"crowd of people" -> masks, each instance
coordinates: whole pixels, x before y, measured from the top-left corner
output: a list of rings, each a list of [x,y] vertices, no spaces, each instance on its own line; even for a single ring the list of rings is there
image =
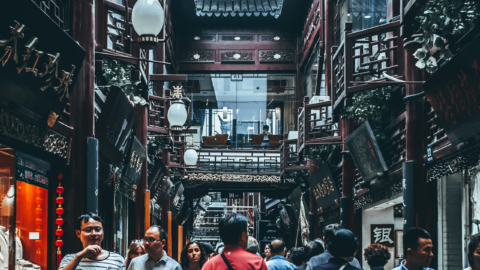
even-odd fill
[[[239,214],[229,214],[219,222],[219,232],[222,243],[214,247],[208,243],[193,241],[188,242],[181,252],[179,263],[167,255],[164,249],[167,239],[167,234],[160,226],[154,225],[147,230],[143,239],[132,241],[125,259],[117,253],[107,251],[101,248],[103,237],[103,220],[97,215],[90,213],[81,216],[76,223],[76,233],[83,245],[83,250],[75,254],[68,254],[62,259],[59,268],[64,270],[79,269],[103,269],[154,270],[158,269],[173,270],[230,270],[235,269],[250,270],[358,270],[363,268],[355,257],[358,245],[357,239],[353,232],[336,224],[327,225],[323,232],[323,239],[316,239],[304,247],[295,247],[287,250],[284,240],[277,237],[264,247],[264,257],[261,256],[257,240],[249,235],[247,218]],[[404,232],[403,241],[404,260],[394,270],[428,270],[434,256],[432,240],[428,232],[420,228],[410,228]],[[391,258],[388,248],[379,244],[373,244],[364,249],[363,255],[371,270],[382,270]],[[470,266],[469,270],[480,270],[480,235],[473,235],[468,245],[468,259]]]

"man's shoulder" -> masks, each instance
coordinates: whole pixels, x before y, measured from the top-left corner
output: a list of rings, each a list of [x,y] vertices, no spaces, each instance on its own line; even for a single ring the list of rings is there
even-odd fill
[[[132,259],[130,263],[130,264],[134,264],[145,263],[145,262],[147,259],[148,254],[143,254],[145,255],[142,255]]]

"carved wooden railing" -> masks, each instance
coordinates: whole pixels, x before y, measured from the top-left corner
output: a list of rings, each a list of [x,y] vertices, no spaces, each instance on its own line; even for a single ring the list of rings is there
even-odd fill
[[[447,136],[442,126],[441,128],[438,118],[434,111],[428,103],[427,110],[430,106],[430,110],[427,114],[427,145],[430,146],[437,144],[443,141],[447,140]]]
[[[172,144],[172,148],[170,152],[167,152],[167,161],[165,165],[170,168],[184,168],[184,159],[185,145],[185,141],[174,141]]]
[[[166,129],[167,122],[166,116],[168,108],[167,107],[168,105],[167,98],[151,95],[149,97],[149,102],[148,125],[148,131],[156,132],[161,133],[168,133]]]
[[[219,149],[205,149],[203,148],[198,151],[199,160],[198,158],[198,169],[191,170],[194,172],[204,173],[206,172],[214,174],[222,173],[254,175],[265,174],[271,175],[274,174],[280,174],[280,150],[241,150]]]
[[[302,160],[301,156],[297,150],[298,144],[298,139],[286,139],[282,141],[280,149],[281,178],[286,172],[292,171],[309,169],[309,167],[306,162],[307,161]],[[287,138],[289,134],[285,134],[285,138]]]
[[[297,149],[297,153],[299,153],[304,150],[305,144],[305,139],[306,135],[305,130],[305,122],[306,118],[305,113],[305,109],[301,107],[299,108],[298,109],[298,132]]]
[[[351,23],[345,23],[344,42],[338,47],[333,47],[332,51],[334,54],[332,61],[333,73],[332,71],[333,94],[332,101],[335,111],[343,105],[343,99],[348,95],[359,91],[376,88],[388,85],[386,75],[399,79],[403,79],[404,75],[404,61],[403,40],[400,36],[400,22],[395,22],[351,33]]]
[[[338,128],[338,123],[335,123],[332,114],[332,105],[330,101],[326,101],[312,104],[308,104],[309,98],[305,96],[304,103],[305,118],[304,127],[304,136],[305,146],[323,144],[327,144],[331,143],[340,142],[341,139]]]

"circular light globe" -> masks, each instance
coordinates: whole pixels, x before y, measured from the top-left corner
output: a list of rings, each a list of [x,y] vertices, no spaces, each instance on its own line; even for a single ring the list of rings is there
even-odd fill
[[[183,126],[185,123],[187,119],[188,114],[184,104],[180,101],[175,101],[177,102],[173,102],[168,111],[167,118],[173,131],[181,131]]]
[[[196,167],[198,158],[198,154],[197,153],[193,148],[190,148],[186,150],[184,154],[184,161],[187,168],[190,167]]]
[[[208,204],[209,203],[211,202],[212,198],[210,196],[206,195],[204,198],[204,202]]]
[[[163,27],[164,21],[164,12],[162,7],[158,0],[138,0],[134,6],[132,13],[132,20],[133,26],[138,35],[150,35],[157,36],[160,32]]]

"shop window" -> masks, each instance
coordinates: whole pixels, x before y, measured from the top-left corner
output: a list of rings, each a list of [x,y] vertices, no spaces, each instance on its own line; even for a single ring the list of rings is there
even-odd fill
[[[339,44],[343,41],[343,37],[345,22],[352,22],[352,31],[354,32],[362,30],[384,24],[387,22],[387,7],[386,0],[340,0],[337,5],[337,17],[336,21],[337,25],[337,33],[336,31],[337,44]]]
[[[0,221],[0,269],[22,267],[26,269],[47,269],[48,247],[48,222],[49,180],[50,164],[41,160],[14,150],[4,145],[0,145],[0,192],[1,196]]]

